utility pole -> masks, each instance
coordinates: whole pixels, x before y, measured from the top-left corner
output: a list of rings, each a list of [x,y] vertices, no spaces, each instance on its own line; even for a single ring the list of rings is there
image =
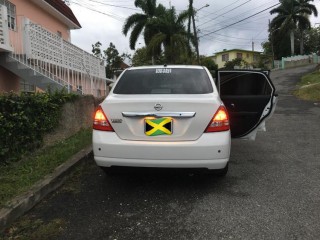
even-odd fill
[[[199,48],[198,44],[199,42],[198,40],[196,27],[195,22],[194,16],[195,12],[192,6],[192,15],[191,15],[193,26],[194,35],[195,41],[195,45],[197,57],[197,61],[199,65],[200,63]]]
[[[192,6],[193,0],[189,0],[189,7],[188,12],[189,10],[188,23],[188,30],[187,28],[188,34],[188,43],[190,46],[190,42],[191,28],[191,22]],[[191,57],[191,52],[190,55]]]
[[[269,18],[269,34],[271,43],[272,59],[272,68],[273,70],[275,66],[274,62],[275,60],[274,53],[274,48],[273,43],[274,41],[273,36],[273,32],[275,31],[271,31],[271,23]]]
[[[197,31],[195,23],[195,14],[200,10],[205,7],[207,7],[210,5],[208,4],[196,10],[193,7],[193,0],[189,0],[189,10],[191,14],[192,23],[193,25],[194,39],[196,51],[197,57],[197,63],[200,64],[199,47],[199,40],[197,35]]]

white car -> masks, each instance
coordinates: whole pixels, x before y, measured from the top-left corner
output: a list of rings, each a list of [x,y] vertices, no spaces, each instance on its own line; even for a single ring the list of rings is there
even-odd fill
[[[94,158],[98,166],[106,170],[113,166],[148,167],[179,168],[202,168],[218,170],[218,174],[223,176],[227,173],[230,154],[231,137],[250,139],[254,139],[258,129],[265,129],[264,121],[271,116],[277,99],[274,87],[266,72],[246,70],[218,71],[215,80],[204,66],[183,66],[179,65],[169,66],[159,66],[135,67],[127,69],[121,74],[107,97],[95,112],[93,127],[93,146]]]

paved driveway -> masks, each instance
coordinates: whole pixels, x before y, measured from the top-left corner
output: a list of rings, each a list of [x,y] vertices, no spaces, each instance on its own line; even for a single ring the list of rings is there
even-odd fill
[[[298,69],[273,72],[272,77],[280,95],[276,111],[272,119],[267,122],[267,132],[259,133],[255,142],[234,140],[232,144],[230,171],[225,179],[217,179],[201,173],[171,170],[157,171],[136,171],[123,176],[108,177],[90,161],[82,172],[59,191],[51,196],[29,213],[30,217],[49,221],[56,218],[63,219],[67,222],[63,232],[58,239],[258,239],[320,239],[320,107],[312,102],[297,100],[291,93],[302,72],[310,71],[311,66]]]

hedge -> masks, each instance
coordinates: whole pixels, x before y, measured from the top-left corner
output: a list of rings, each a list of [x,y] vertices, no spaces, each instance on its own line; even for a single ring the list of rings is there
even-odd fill
[[[73,101],[79,95],[72,94],[68,94],[64,92],[40,93],[29,94],[25,93],[19,94],[11,93],[0,95],[0,164],[7,164],[13,161],[19,160],[24,153],[29,152],[41,146],[43,142],[43,136],[53,130],[58,125],[63,104],[69,101]]]

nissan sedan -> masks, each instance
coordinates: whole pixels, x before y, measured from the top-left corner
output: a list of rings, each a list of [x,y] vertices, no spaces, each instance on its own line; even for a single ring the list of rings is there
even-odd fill
[[[204,168],[217,171],[222,176],[227,174],[230,155],[231,137],[254,140],[258,130],[265,130],[265,120],[271,116],[274,110],[277,98],[274,87],[267,72],[246,70],[218,71],[215,80],[205,67],[197,66],[162,66],[133,67],[124,71],[115,83],[110,93],[95,112],[93,127],[93,146],[94,158],[97,164],[107,171],[114,166],[140,167],[183,168]]]

